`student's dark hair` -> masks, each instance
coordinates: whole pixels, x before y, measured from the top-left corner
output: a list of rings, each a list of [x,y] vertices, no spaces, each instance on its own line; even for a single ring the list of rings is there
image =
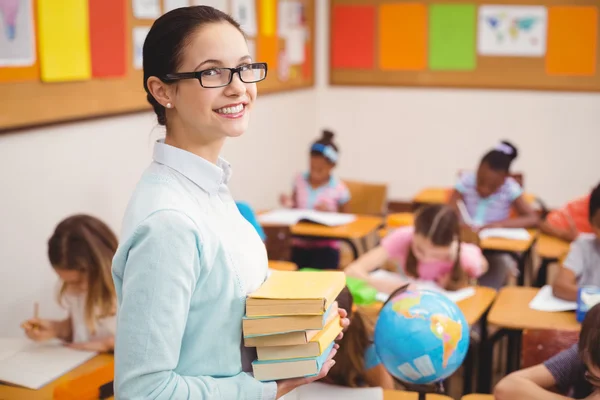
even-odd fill
[[[460,286],[467,279],[466,274],[460,263],[461,244],[460,235],[460,226],[459,219],[454,209],[447,205],[436,204],[424,206],[418,210],[414,225],[414,235],[418,234],[429,239],[434,246],[449,246],[455,241],[457,245],[457,252],[453,267],[451,271],[450,284],[452,288]],[[414,253],[411,245],[407,256],[405,268],[407,275],[418,279],[418,264],[419,262]]]
[[[600,304],[596,304],[587,312],[581,327],[578,349],[580,356],[583,361],[596,367],[600,367]]]
[[[367,348],[373,343],[366,322],[361,314],[358,310],[353,311],[353,299],[351,294],[346,286],[336,299],[339,307],[345,309],[351,322],[342,339],[339,343],[340,347],[335,357],[336,362],[329,372],[325,380],[327,382],[348,387],[357,387],[366,385],[365,372],[365,361],[364,356]]]
[[[501,141],[499,145],[494,149],[485,154],[481,161],[482,164],[485,163],[493,170],[509,173],[512,162],[518,157],[518,150],[513,144],[507,141]]]
[[[333,131],[329,130],[324,130],[323,129],[321,138],[312,143],[311,147],[315,145],[316,144],[321,144],[326,146],[330,146],[333,148],[338,152],[339,152],[339,148],[338,147],[333,141],[333,139],[335,135]],[[321,153],[314,151],[311,150],[311,155],[321,155]]]
[[[590,196],[589,207],[589,218],[590,222],[592,222],[596,213],[600,210],[600,184],[598,184],[592,191]]]
[[[148,77],[155,76],[162,80],[167,74],[176,72],[180,65],[185,48],[189,43],[194,32],[206,24],[226,22],[237,28],[243,34],[239,24],[229,15],[210,6],[193,6],[179,8],[166,13],[154,22],[145,40],[143,48],[143,86],[147,94],[147,100],[153,107],[160,125],[166,125],[166,109],[151,94],[147,85]]]

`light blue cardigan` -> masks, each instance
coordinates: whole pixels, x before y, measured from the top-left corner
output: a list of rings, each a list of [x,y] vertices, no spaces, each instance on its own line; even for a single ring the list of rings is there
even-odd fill
[[[113,261],[113,274],[118,300],[115,358],[115,392],[117,399],[194,399],[244,399],[275,400],[277,387],[275,382],[261,383],[242,370],[249,370],[250,357],[241,345],[242,330],[241,323],[244,313],[246,293],[255,289],[266,279],[268,264],[265,247],[255,230],[240,214],[226,186],[230,174],[229,165],[220,159],[218,166],[183,150],[158,142],[155,147],[154,160],[139,182],[130,201],[124,218],[120,245]]]

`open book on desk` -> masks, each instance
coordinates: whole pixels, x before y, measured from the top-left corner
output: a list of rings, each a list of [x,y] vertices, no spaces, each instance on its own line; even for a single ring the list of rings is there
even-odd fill
[[[314,382],[309,384],[301,386],[297,388],[283,397],[284,400],[383,400],[383,391],[381,387],[367,388],[351,388],[318,382]]]
[[[21,386],[36,390],[51,382],[94,357],[97,353],[93,352],[70,349],[58,341],[52,341],[41,343],[36,343],[24,338],[0,338],[0,382]]]
[[[572,311],[577,309],[577,302],[560,299],[554,296],[552,288],[550,285],[546,285],[539,290],[539,291],[529,304],[529,307],[534,310],[549,312]]]
[[[520,228],[489,228],[479,231],[479,239],[500,238],[512,240],[525,241],[529,240],[531,237],[530,233],[526,229]]]
[[[356,216],[352,214],[348,214],[327,212],[323,212],[312,210],[288,209],[277,209],[265,213],[258,216],[259,223],[265,224],[292,225],[301,222],[305,222],[318,224],[328,226],[338,226],[345,225],[352,222],[356,219]]]
[[[415,284],[420,289],[434,291],[443,294],[455,303],[471,297],[475,295],[475,288],[470,286],[465,288],[454,291],[449,291],[442,288],[432,281],[417,280],[410,278],[404,278],[397,274],[384,270],[376,270],[370,274],[370,277],[385,280],[391,282],[398,282],[398,288],[404,284],[409,283]],[[389,298],[389,295],[381,292],[376,295],[376,299],[379,301],[384,302]]]

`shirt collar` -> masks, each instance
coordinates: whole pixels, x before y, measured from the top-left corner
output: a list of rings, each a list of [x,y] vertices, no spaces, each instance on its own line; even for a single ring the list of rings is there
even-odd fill
[[[230,164],[225,160],[219,157],[216,165],[192,153],[176,147],[167,144],[161,139],[156,142],[154,149],[153,160],[158,163],[166,166],[180,173],[204,190],[212,194],[216,194],[222,184],[228,184],[232,172]]]

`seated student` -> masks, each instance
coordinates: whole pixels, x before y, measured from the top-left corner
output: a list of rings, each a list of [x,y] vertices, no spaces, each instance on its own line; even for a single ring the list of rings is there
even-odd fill
[[[116,295],[111,273],[112,260],[118,245],[117,236],[101,221],[88,215],[74,215],[60,222],[48,242],[48,252],[49,260],[54,270],[62,281],[62,285],[59,295],[59,303],[68,309],[70,315],[64,320],[48,320],[35,318],[25,321],[21,326],[29,338],[36,341],[41,341],[58,338],[73,348],[84,350],[103,352],[113,351],[116,325]]]
[[[561,208],[550,212],[540,226],[541,231],[548,235],[553,236],[568,242],[572,242],[582,233],[592,233],[592,227],[589,221],[589,209],[590,193],[588,195],[581,197],[570,202]]]
[[[504,140],[492,150],[485,154],[480,163],[476,172],[467,172],[461,175],[449,202],[451,206],[458,210],[458,202],[463,201],[469,216],[472,229],[477,232],[486,228],[526,228],[538,226],[539,217],[523,196],[523,190],[516,180],[509,176],[511,163],[517,158],[518,152],[515,146]],[[491,267],[479,280],[480,284],[498,289],[504,285],[509,273],[514,268],[514,261],[508,253],[485,253]],[[510,212],[514,206],[519,216],[511,219]],[[466,225],[469,221],[462,220]]]
[[[241,214],[255,229],[263,242],[267,239],[264,231],[257,219],[253,209],[248,203],[242,202],[236,202],[236,205]]]
[[[383,240],[381,245],[368,252],[349,265],[345,270],[348,276],[362,279],[381,292],[389,293],[398,286],[387,281],[370,277],[369,273],[382,265],[390,259],[398,263],[398,271],[416,279],[434,281],[442,288],[453,290],[468,285],[469,278],[476,278],[486,271],[487,263],[479,247],[475,245],[460,242],[460,229],[458,216],[452,208],[446,205],[430,205],[422,208],[417,214],[413,227],[404,227],[396,229]]]
[[[338,352],[334,358],[335,362],[323,382],[350,387],[381,387],[385,389],[394,389],[394,381],[381,362],[375,350],[373,342],[373,329],[369,327],[358,310],[353,310],[353,298],[347,287],[338,295],[337,301],[339,307],[347,310],[350,324],[339,344]]]
[[[291,197],[286,194],[280,195],[280,203],[285,207],[315,210],[326,212],[347,212],[350,193],[345,183],[333,175],[333,171],[339,160],[339,147],[333,142],[334,132],[324,130],[321,139],[314,142],[310,148],[310,167],[308,172],[300,174],[295,178]],[[292,242],[291,261],[301,268],[332,269],[338,269],[340,258],[339,242],[333,240],[294,238]]]
[[[567,300],[573,301],[577,300],[578,288],[585,285],[600,286],[600,184],[592,192],[590,196],[589,207],[589,219],[594,233],[586,234],[581,234],[572,244],[568,255],[553,284],[553,291],[555,296]]]
[[[579,340],[579,343],[551,358],[542,364],[512,373],[501,380],[494,389],[495,400],[558,400],[577,399],[600,400],[600,303],[589,310],[583,322]],[[561,394],[554,393],[553,389],[557,389]]]

